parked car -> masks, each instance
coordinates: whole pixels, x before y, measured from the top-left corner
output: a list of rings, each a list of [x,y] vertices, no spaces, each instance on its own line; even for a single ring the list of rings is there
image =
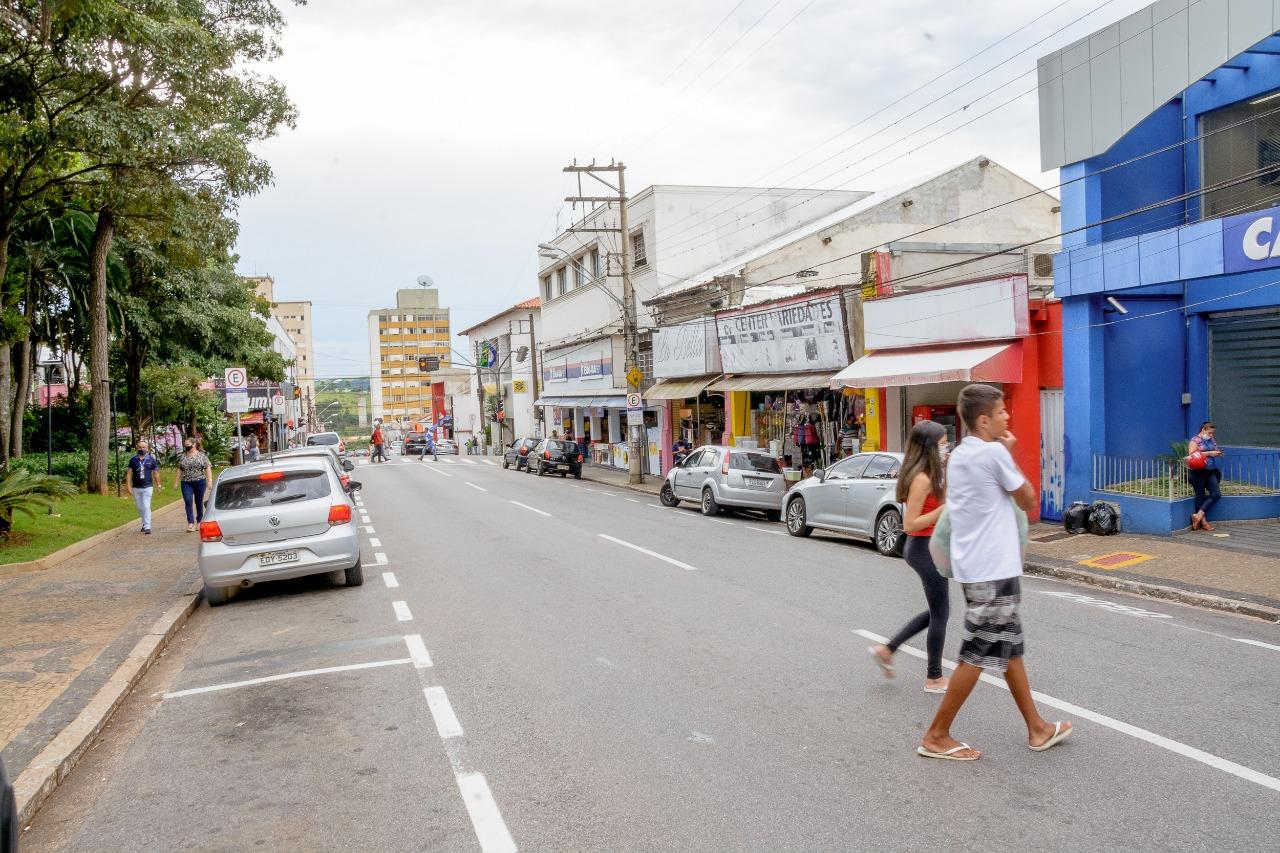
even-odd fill
[[[331,463],[343,486],[344,490],[349,490],[350,477],[349,472],[354,471],[355,465],[351,461],[340,457],[335,447],[331,445],[319,445],[311,447],[302,447],[274,453],[271,457],[262,456],[257,464],[268,462],[272,459],[307,457],[323,458]]]
[[[724,446],[709,445],[697,448],[688,455],[682,464],[669,472],[659,494],[661,502],[668,507],[677,507],[681,500],[699,501],[703,515],[716,515],[723,507],[730,507],[760,510],[772,521],[780,520],[785,485],[780,461],[762,451]]]
[[[210,607],[224,604],[233,587],[247,587],[259,582],[343,571],[348,587],[363,584],[360,539],[357,526],[352,523],[353,505],[331,463],[323,458],[302,456],[227,468],[215,482],[205,518],[199,525],[198,563]],[[350,492],[359,491],[361,484],[351,480]]]
[[[514,465],[517,471],[527,468],[530,452],[536,447],[539,442],[538,438],[528,437],[517,439],[505,448],[504,455],[503,468],[507,469]]]
[[[403,444],[402,455],[424,455],[428,435],[424,432],[411,432],[406,435]]]
[[[437,455],[444,455],[449,454],[458,455],[459,451],[457,442],[451,439],[443,439],[437,442]]]
[[[900,555],[905,541],[903,526],[903,507],[896,500],[897,479],[903,457],[900,453],[876,452],[859,454],[837,461],[825,470],[819,469],[810,477],[794,485],[786,495],[783,509],[788,532],[795,536],[808,536],[815,527],[840,532],[872,540],[879,552],[885,555]]]
[[[580,448],[575,442],[556,439],[542,439],[527,456],[526,469],[529,473],[541,476],[546,473],[558,473],[563,479],[571,474],[577,479],[581,479],[583,456]]]
[[[307,446],[316,446],[321,445],[332,446],[336,446],[340,455],[345,455],[346,451],[346,444],[336,432],[320,432],[308,436],[306,443]]]

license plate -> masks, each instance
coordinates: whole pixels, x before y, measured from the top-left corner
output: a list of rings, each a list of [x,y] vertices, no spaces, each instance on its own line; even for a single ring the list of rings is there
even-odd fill
[[[771,482],[769,479],[763,478],[743,477],[746,484],[750,486],[767,488]]]
[[[258,556],[259,566],[267,566],[289,563],[298,561],[299,557],[299,550],[293,549],[262,554]]]
[[[557,470],[569,470],[569,466],[566,464],[559,464],[556,466]]]

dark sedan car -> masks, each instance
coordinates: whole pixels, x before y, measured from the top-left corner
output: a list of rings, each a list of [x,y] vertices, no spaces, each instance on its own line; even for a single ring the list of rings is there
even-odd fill
[[[529,455],[538,444],[539,439],[529,437],[517,439],[504,449],[503,469],[507,469],[514,465],[517,471],[528,468]]]
[[[542,439],[529,454],[526,468],[529,473],[539,476],[548,473],[557,473],[563,478],[571,474],[577,479],[581,479],[583,456],[580,448],[575,442],[556,439]]]

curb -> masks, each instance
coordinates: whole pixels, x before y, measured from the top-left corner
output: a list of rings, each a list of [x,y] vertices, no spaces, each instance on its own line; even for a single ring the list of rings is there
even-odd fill
[[[0,564],[0,577],[46,570],[50,569],[96,546],[128,531],[140,523],[135,518],[123,524],[93,535],[36,560],[18,563]],[[173,511],[182,504],[176,500],[154,510],[152,514],[153,520]]]
[[[169,609],[138,642],[110,678],[74,720],[53,739],[28,765],[13,783],[17,802],[19,825],[25,828],[43,803],[70,774],[80,759],[92,745],[113,714],[172,638],[183,625],[202,598],[198,587],[197,591],[185,593],[183,599]]]
[[[1273,623],[1280,623],[1280,609],[1210,594],[1191,591],[1161,584],[1107,576],[1065,565],[1028,560],[1025,567],[1028,574],[1057,579],[1124,592],[1261,619]]]
[[[648,495],[657,498],[658,491],[648,489],[641,485],[618,484],[606,479],[593,477],[585,470],[583,473],[583,479],[593,482],[617,488],[621,488]],[[648,478],[656,477],[656,475],[644,475]]]

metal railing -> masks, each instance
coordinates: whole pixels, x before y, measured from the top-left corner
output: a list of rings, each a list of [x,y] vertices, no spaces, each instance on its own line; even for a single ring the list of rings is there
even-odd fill
[[[1155,457],[1128,457],[1094,454],[1092,458],[1092,490],[1172,501],[1190,497],[1194,494],[1189,471],[1183,459],[1169,456]],[[1223,496],[1260,496],[1280,494],[1280,451],[1224,449],[1224,455],[1214,460],[1221,473],[1220,487]]]

